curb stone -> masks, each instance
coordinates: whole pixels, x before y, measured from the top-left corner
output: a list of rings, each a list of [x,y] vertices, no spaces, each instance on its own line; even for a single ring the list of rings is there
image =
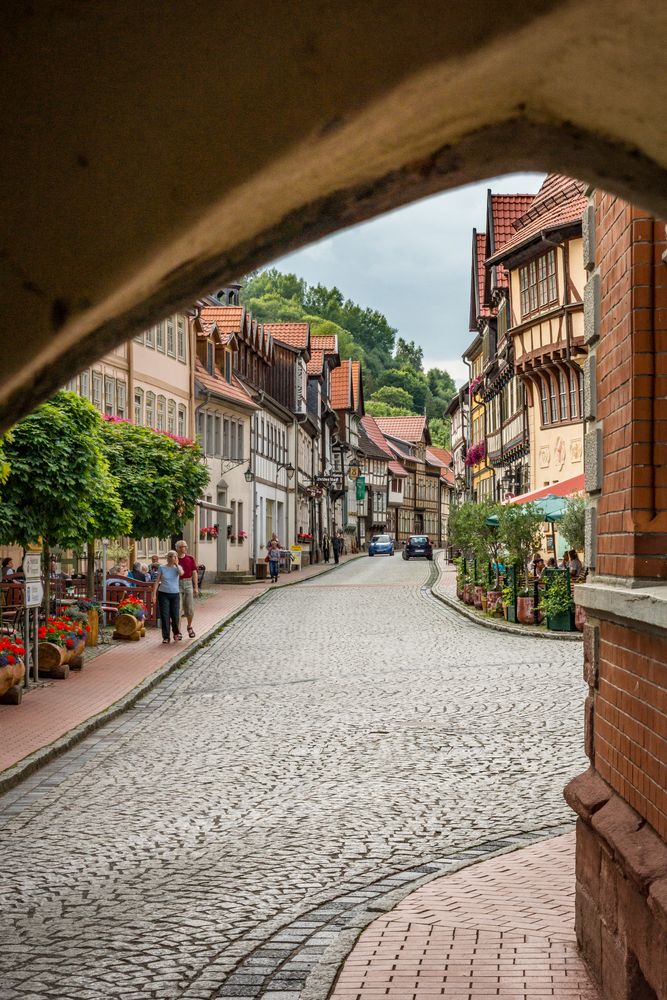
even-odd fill
[[[486,619],[471,611],[457,599],[442,594],[431,585],[431,595],[450,608],[469,620],[483,627],[508,634],[519,636],[552,640],[575,642],[583,642],[582,632],[554,632],[532,628],[528,626],[516,626],[510,623]],[[436,583],[441,579],[443,571],[438,568],[438,577]]]
[[[200,636],[184,650],[144,679],[112,705],[81,723],[48,745],[34,752],[0,773],[0,796],[8,791],[46,764],[67,751],[97,729],[116,718],[130,708],[148,692],[181,666],[195,654],[205,647],[225,628],[252,605],[288,586],[307,582],[334,570],[340,569],[364,555],[360,553],[354,555],[344,563],[335,564],[309,577],[287,581],[275,590],[267,589],[262,593],[249,598],[246,602],[225,618],[221,620]]]

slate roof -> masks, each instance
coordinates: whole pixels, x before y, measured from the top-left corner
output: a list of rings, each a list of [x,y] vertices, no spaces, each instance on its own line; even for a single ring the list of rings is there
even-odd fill
[[[580,222],[588,202],[584,193],[585,187],[583,182],[558,174],[549,174],[526,211],[513,222],[514,234],[489,258],[488,263],[497,263],[505,259],[518,250],[540,237],[542,233],[556,230],[560,227]]]
[[[421,441],[426,429],[426,416],[413,416],[377,417],[376,422],[383,434],[391,436],[407,442],[414,443]]]
[[[272,337],[282,343],[298,349],[306,349],[309,347],[310,333],[310,328],[309,323],[299,322],[285,322],[281,323],[268,323],[264,324],[265,330],[269,332]]]
[[[233,403],[237,403],[247,408],[256,409],[260,408],[255,402],[242,384],[234,374],[232,378],[232,382],[228,383],[216,370],[213,374],[209,373],[198,358],[195,362],[195,380],[201,387],[215,395]]]
[[[359,433],[359,448],[367,457],[381,460],[388,462],[389,455],[373,441],[366,432],[362,424]]]

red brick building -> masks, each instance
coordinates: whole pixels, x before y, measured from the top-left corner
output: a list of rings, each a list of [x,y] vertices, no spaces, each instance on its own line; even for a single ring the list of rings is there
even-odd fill
[[[566,797],[579,816],[577,838],[577,932],[581,950],[607,1000],[664,1000],[667,996],[667,269],[664,223],[613,196],[596,191],[584,216],[584,262],[590,276],[585,290],[585,336],[590,352],[585,368],[585,459],[587,499],[587,562],[593,571],[586,584],[578,588],[577,599],[587,610],[584,674],[590,688],[586,706],[585,745],[591,768],[568,786]]]

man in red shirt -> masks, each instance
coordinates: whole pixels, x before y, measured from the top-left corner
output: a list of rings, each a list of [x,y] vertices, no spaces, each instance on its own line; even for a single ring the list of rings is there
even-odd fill
[[[198,595],[198,571],[195,559],[187,553],[187,543],[182,540],[176,543],[176,549],[178,556],[178,561],[183,570],[183,574],[180,579],[181,609],[181,615],[187,616],[187,631],[190,638],[196,637],[192,626],[194,611],[194,597]]]

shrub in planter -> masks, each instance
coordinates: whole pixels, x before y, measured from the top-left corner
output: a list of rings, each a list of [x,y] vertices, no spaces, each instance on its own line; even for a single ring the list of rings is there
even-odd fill
[[[548,628],[557,631],[572,631],[572,613],[574,609],[574,603],[571,596],[565,573],[554,573],[545,578],[545,585],[538,608],[546,615]]]

